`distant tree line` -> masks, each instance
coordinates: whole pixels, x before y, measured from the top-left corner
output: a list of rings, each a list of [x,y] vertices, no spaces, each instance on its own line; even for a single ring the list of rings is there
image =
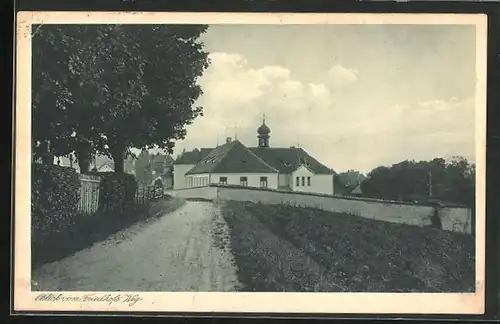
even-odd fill
[[[468,206],[474,206],[475,198],[475,164],[468,162],[464,157],[456,157],[448,161],[441,158],[436,158],[429,161],[405,161],[389,166],[381,166],[374,169],[368,173],[367,177],[361,184],[361,188],[364,196],[376,198],[395,200],[418,200],[430,198],[467,205]]]
[[[198,37],[206,31],[207,26],[195,25],[80,25],[35,25],[32,29],[33,68],[32,87],[32,115],[33,121],[32,144],[35,159],[41,159],[45,165],[53,163],[54,156],[66,156],[74,151],[81,173],[88,173],[93,155],[102,154],[114,159],[115,172],[123,172],[124,160],[130,154],[130,148],[140,149],[157,147],[171,154],[176,140],[184,138],[186,134],[185,126],[202,114],[202,108],[194,104],[203,92],[197,82],[210,62]]]

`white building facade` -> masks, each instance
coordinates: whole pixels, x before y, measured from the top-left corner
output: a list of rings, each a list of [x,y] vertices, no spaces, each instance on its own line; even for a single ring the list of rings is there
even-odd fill
[[[288,191],[293,191],[334,195],[334,172],[316,160],[301,148],[274,148],[269,146],[269,136],[270,130],[264,122],[258,129],[258,146],[248,148],[239,141],[228,138],[225,144],[212,149],[207,149],[204,154],[198,154],[198,160],[192,159],[196,154],[189,152],[179,158],[174,165],[174,189],[181,189],[206,186],[212,184],[260,188]]]

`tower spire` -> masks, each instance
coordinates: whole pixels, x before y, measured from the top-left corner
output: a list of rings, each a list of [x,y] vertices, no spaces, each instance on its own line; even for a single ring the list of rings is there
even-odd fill
[[[271,131],[267,125],[265,123],[265,114],[263,114],[262,117],[262,124],[257,130],[258,136],[258,146],[261,147],[269,147],[269,134]]]

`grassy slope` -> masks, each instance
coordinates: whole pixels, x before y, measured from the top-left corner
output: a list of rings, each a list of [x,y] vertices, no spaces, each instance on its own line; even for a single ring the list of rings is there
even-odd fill
[[[184,200],[168,197],[152,204],[148,207],[144,205],[137,205],[125,214],[107,214],[97,213],[93,215],[83,215],[75,221],[75,225],[67,231],[51,238],[42,244],[32,244],[32,269],[44,264],[62,259],[91,246],[96,243],[105,240],[112,235],[137,224],[146,223],[156,219],[183,206]]]
[[[388,292],[403,291],[428,292],[451,291],[472,291],[474,287],[474,239],[469,235],[447,232],[439,230],[377,221],[350,215],[346,215],[305,208],[237,202],[227,202],[222,207],[223,215],[231,230],[231,246],[238,268],[240,280],[245,286],[244,291],[343,291]]]

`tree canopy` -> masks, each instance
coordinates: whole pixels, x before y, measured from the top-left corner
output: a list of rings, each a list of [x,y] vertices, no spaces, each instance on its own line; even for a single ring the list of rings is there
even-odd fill
[[[56,155],[64,155],[74,151],[82,170],[88,170],[88,163],[93,154],[100,153],[113,158],[116,172],[123,172],[123,161],[132,147],[142,149],[156,146],[172,154],[175,141],[184,138],[186,134],[185,126],[191,123],[202,114],[202,108],[195,103],[203,92],[197,82],[209,64],[208,55],[203,49],[203,44],[198,38],[208,27],[199,25],[43,25],[33,27],[33,144],[35,154],[46,150],[50,141],[50,151]]]
[[[389,167],[381,166],[374,169],[368,174],[368,178],[362,183],[362,187],[363,195],[370,197],[385,199],[402,200],[416,200],[426,197],[431,197],[448,201],[473,206],[475,198],[475,164],[468,162],[464,157],[455,157],[450,161],[446,161],[441,158],[436,158],[430,161],[404,161],[393,165]]]

